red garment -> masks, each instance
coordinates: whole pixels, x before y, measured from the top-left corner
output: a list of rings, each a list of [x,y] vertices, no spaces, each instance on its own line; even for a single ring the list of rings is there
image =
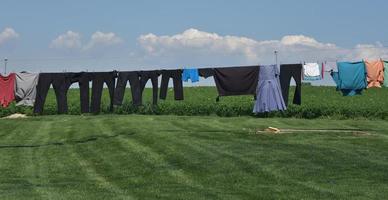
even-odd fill
[[[5,108],[6,107],[8,107],[11,102],[15,99],[14,90],[15,86],[16,74],[12,73],[7,76],[4,76],[0,75],[0,105]]]

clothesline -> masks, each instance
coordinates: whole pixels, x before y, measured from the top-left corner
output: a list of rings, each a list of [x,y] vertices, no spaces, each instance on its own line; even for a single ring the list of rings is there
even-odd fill
[[[122,105],[125,89],[128,81],[131,87],[133,106],[138,106],[142,104],[142,94],[147,82],[151,81],[153,94],[153,104],[157,104],[158,94],[160,99],[166,99],[169,80],[173,79],[174,96],[176,100],[183,100],[183,81],[190,79],[194,82],[199,81],[198,76],[205,78],[214,77],[215,84],[218,92],[218,96],[251,95],[259,96],[256,103],[255,112],[280,110],[284,110],[288,102],[290,81],[295,79],[296,85],[293,103],[301,105],[301,88],[303,79],[317,80],[323,78],[323,71],[317,63],[298,64],[281,64],[279,73],[277,65],[264,66],[262,65],[231,67],[201,68],[191,69],[155,70],[95,72],[79,72],[45,73],[34,74],[26,73],[11,74],[5,77],[0,75],[0,104],[7,107],[13,99],[14,85],[22,94],[18,99],[27,100],[30,105],[34,101],[34,113],[42,113],[47,93],[52,84],[57,98],[58,113],[67,113],[67,92],[73,83],[78,83],[81,97],[81,111],[97,113],[100,111],[101,97],[104,83],[108,86],[111,102],[109,109],[113,110],[113,105]],[[381,87],[384,80],[384,66],[387,72],[388,62],[379,61],[364,61],[355,63],[345,62],[336,63],[339,72],[332,74],[334,80],[337,84],[337,88],[347,95],[361,94],[362,90],[367,87]],[[92,87],[91,104],[89,102],[89,88],[90,82]],[[278,103],[265,102],[274,95],[278,97],[272,100]],[[161,76],[160,93],[159,92],[159,76]],[[32,94],[36,91],[36,99]],[[283,101],[279,101],[281,95]],[[265,108],[269,105],[274,107]],[[29,84],[25,81],[29,79]],[[282,94],[279,94],[280,89]]]

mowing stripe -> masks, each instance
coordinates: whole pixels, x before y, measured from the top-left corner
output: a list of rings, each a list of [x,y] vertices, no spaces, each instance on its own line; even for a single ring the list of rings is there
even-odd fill
[[[193,187],[198,190],[205,191],[209,193],[208,189],[201,184],[193,180],[190,176],[180,169],[176,169],[176,167],[167,161],[164,155],[157,152],[151,146],[145,145],[135,139],[129,139],[125,140],[119,140],[123,149],[128,149],[125,151],[130,151],[142,156],[143,162],[148,163],[148,166],[165,166],[165,169],[171,169],[166,171],[171,179],[172,179],[180,185],[183,185],[188,188]],[[220,199],[217,193],[211,193],[212,198]],[[162,143],[165,141],[161,142]]]

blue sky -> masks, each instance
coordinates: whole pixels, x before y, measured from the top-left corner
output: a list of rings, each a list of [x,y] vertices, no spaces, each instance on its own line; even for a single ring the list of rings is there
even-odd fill
[[[34,1],[2,0],[0,15],[0,58],[8,57],[10,66],[13,70],[46,71],[58,71],[105,70],[118,69],[122,70],[172,68],[188,66],[221,66],[255,64],[269,64],[274,62],[272,51],[279,50],[279,62],[305,62],[332,60],[347,60],[388,58],[388,38],[387,13],[388,2],[383,0],[367,1],[309,0],[287,1],[274,0],[268,1],[251,0],[229,1],[214,0],[210,1],[200,0],[193,1],[175,0],[90,1],[86,0],[49,1],[39,0]]]

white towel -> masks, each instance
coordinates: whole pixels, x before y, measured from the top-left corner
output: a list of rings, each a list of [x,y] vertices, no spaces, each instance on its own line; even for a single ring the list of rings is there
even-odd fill
[[[321,75],[320,68],[318,63],[305,63],[307,64],[303,65],[304,72],[304,76],[309,77],[316,77]]]

